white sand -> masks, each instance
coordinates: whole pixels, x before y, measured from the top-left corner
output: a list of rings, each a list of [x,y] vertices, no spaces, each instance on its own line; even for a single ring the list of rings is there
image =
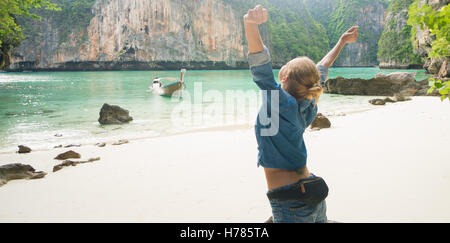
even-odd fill
[[[68,149],[35,152],[27,155],[0,154],[0,165],[11,163],[24,163],[49,173],[44,179],[11,181],[0,189],[0,222],[263,222],[271,213],[266,195],[266,185],[262,168],[256,169],[257,150],[252,128],[238,130],[211,131],[135,141],[125,145],[100,148],[89,146],[72,149],[82,154],[83,159],[101,156],[101,161],[63,169],[55,173],[51,172],[53,166],[59,163],[52,158]],[[333,128],[319,131],[309,131],[305,134],[309,155],[308,165],[312,172],[325,178],[330,188],[330,193],[327,199],[329,219],[344,222],[450,222],[450,102],[440,102],[438,98],[415,97],[413,101],[388,105],[373,110],[341,117],[331,117]]]

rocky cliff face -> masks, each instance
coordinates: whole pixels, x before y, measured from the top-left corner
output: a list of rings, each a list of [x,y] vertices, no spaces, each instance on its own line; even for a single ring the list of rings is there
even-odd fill
[[[229,5],[217,0],[193,0],[189,1],[177,0],[97,0],[91,9],[93,16],[86,28],[77,29],[69,33],[67,40],[63,40],[58,33],[62,31],[55,19],[50,17],[46,18],[39,24],[34,24],[39,34],[25,40],[19,48],[14,53],[10,70],[92,70],[163,69],[177,69],[183,66],[189,68],[232,68],[241,67],[246,60],[246,51],[244,45],[243,27],[241,22],[242,16],[238,16]]]
[[[343,66],[367,66],[374,66],[378,64],[376,56],[378,46],[378,42],[384,27],[385,7],[380,2],[374,1],[372,3],[365,6],[361,6],[357,8],[357,15],[354,21],[354,25],[360,26],[360,34],[359,41],[354,44],[348,45],[342,50],[343,54],[336,61],[336,65]]]
[[[51,0],[64,5],[71,5],[65,13],[44,13],[42,22],[24,21],[24,32],[27,37],[12,55],[10,70],[14,71],[29,70],[137,70],[160,69],[178,69],[182,67],[190,69],[210,69],[247,68],[245,37],[242,24],[242,15],[249,6],[254,6],[258,0],[151,0]],[[335,66],[373,66],[378,64],[377,58],[378,42],[385,24],[386,0],[284,0],[267,2],[271,13],[271,22],[262,28],[262,34],[266,44],[273,47],[272,54],[274,65],[278,66],[290,58],[301,55],[307,55],[317,61],[336,43],[343,32],[354,25],[360,25],[360,36],[358,42],[344,48]],[[82,10],[72,9],[84,3],[93,3]],[[85,13],[76,18],[64,16],[74,13]]]
[[[423,66],[423,62],[418,55],[414,54],[411,42],[411,27],[407,25],[409,7],[415,0],[394,0],[390,2],[385,21],[386,23],[380,39],[378,49],[378,57],[380,68],[407,69],[408,68],[420,68]]]
[[[425,59],[424,67],[429,73],[434,74],[438,74],[441,67],[445,60],[446,59],[440,58],[428,58],[428,54],[430,53],[431,49],[431,44],[434,38],[430,35],[430,31],[426,29],[422,30],[418,28],[416,32],[415,38],[413,42],[414,50],[418,55]],[[419,5],[423,7],[423,4],[427,4],[431,6],[434,10],[438,10],[444,6],[449,4],[450,0],[419,0]]]

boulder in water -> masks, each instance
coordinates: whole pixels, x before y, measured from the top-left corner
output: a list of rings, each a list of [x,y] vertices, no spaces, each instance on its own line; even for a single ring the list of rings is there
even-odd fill
[[[118,106],[112,106],[105,103],[101,109],[100,114],[100,116],[98,120],[100,124],[105,125],[116,124],[120,124],[127,123],[133,120],[133,118],[129,115],[129,111],[122,108]]]
[[[374,79],[379,79],[388,81],[394,83],[414,82],[415,82],[415,78],[416,74],[415,72],[394,72],[386,75],[381,73],[380,73],[374,76]]]
[[[415,95],[418,91],[428,86],[428,84],[424,82],[417,82],[415,79],[415,73],[405,72],[395,72],[387,75],[383,74],[377,74],[373,79],[364,79],[356,78],[348,79],[341,77],[327,80],[325,87],[325,91],[332,94],[355,95],[385,96],[392,96],[397,93],[401,93],[402,95],[409,96]]]

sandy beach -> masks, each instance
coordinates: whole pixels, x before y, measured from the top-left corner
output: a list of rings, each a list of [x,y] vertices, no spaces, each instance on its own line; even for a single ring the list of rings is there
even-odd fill
[[[179,135],[131,141],[127,144],[101,148],[90,145],[75,148],[38,151],[23,155],[14,153],[0,154],[0,165],[15,163],[31,164],[36,170],[45,170],[49,174],[43,179],[10,181],[0,189],[0,222],[238,222],[259,223],[267,219],[271,214],[270,206],[266,197],[266,185],[262,168],[256,168],[257,149],[252,127],[238,127],[233,129],[199,131]],[[450,131],[447,126],[450,119],[450,101],[441,102],[437,97],[414,97],[412,101],[392,104],[359,113],[330,117],[332,128],[318,131],[306,131],[305,138],[309,155],[308,165],[311,172],[325,178],[331,190],[327,202],[329,219],[341,222],[450,222]],[[60,162],[52,159],[57,155],[68,150],[73,150],[81,154],[83,160],[101,156],[101,161],[65,168],[53,174],[52,167]]]

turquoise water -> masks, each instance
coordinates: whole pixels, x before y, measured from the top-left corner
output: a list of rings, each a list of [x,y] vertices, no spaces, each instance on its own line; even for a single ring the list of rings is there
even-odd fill
[[[249,70],[237,70],[235,71],[189,71],[185,77],[187,88],[183,99],[174,99],[153,95],[147,91],[152,79],[156,77],[178,77],[180,72],[170,71],[85,72],[4,73],[0,73],[0,151],[14,151],[19,143],[35,148],[51,148],[56,145],[81,144],[132,138],[167,135],[199,128],[249,124],[253,124],[259,104],[259,91],[252,81]],[[371,108],[367,101],[369,97],[333,95],[324,94],[320,101],[320,112],[332,115]],[[100,109],[104,103],[120,106],[130,111],[134,121],[125,125],[102,126],[97,122]],[[379,72],[388,73],[399,70],[381,70],[377,68],[335,68],[330,70],[329,77],[342,76],[348,78],[370,78]],[[400,70],[418,73],[416,79],[421,80],[426,77],[424,70]],[[233,91],[237,96],[249,98],[242,100],[233,99]],[[237,91],[243,91],[240,95]]]

